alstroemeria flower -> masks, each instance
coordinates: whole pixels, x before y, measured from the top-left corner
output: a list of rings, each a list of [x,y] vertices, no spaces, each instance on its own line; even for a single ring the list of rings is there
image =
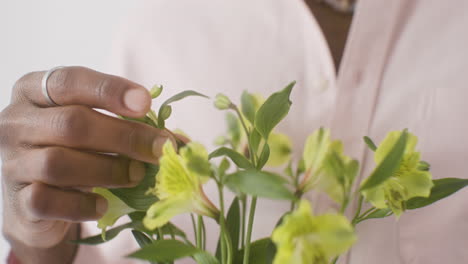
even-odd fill
[[[106,212],[102,218],[98,220],[98,226],[102,231],[102,236],[105,240],[105,232],[107,227],[111,226],[121,217],[132,212],[137,211],[130,207],[117,197],[108,190],[104,188],[94,188],[92,191],[102,196],[107,200],[108,204],[108,208]]]
[[[163,154],[160,160],[160,169],[156,176],[156,183],[155,188],[150,190],[154,194],[160,199],[148,209],[146,216],[143,221],[144,225],[150,230],[163,226],[173,217],[180,214],[188,212],[192,212],[214,218],[218,217],[219,211],[206,196],[203,191],[202,186],[209,178],[209,173],[210,165],[208,161],[208,154],[205,148],[200,144],[191,142],[184,147],[180,149],[180,155],[177,154],[172,143],[168,142],[163,146]]]
[[[272,167],[277,167],[287,163],[290,159],[292,151],[292,143],[289,137],[284,134],[278,133],[271,133],[268,139],[268,143],[270,150],[270,154],[269,159],[266,165]]]
[[[353,228],[347,218],[339,214],[333,214],[313,215],[309,202],[305,200],[301,200],[297,209],[290,214],[284,217],[282,224],[273,231],[272,240],[277,245],[277,252],[273,264],[282,264],[286,263],[301,264],[327,264],[335,257],[347,251],[357,239]]]
[[[378,186],[362,191],[364,197],[377,208],[390,208],[398,217],[405,209],[405,202],[414,197],[429,197],[433,185],[431,173],[420,166],[420,153],[415,151],[417,137],[409,132],[403,158],[397,171],[389,178]],[[402,131],[394,131],[389,133],[378,147],[373,158],[378,166],[381,163],[400,137]]]
[[[352,159],[344,154],[342,142],[338,140],[332,141],[330,137],[330,130],[321,128],[308,137],[304,150],[303,156],[305,167],[305,175],[299,188],[302,192],[306,192],[312,189],[316,188],[325,192],[335,201],[341,204],[347,193],[351,187],[358,170],[358,162]]]

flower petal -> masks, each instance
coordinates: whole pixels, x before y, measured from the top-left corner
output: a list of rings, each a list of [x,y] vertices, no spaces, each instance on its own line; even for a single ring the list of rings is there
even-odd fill
[[[194,142],[190,142],[184,147],[180,149],[180,154],[186,166],[190,173],[194,173],[198,178],[202,184],[209,180],[211,171],[211,165],[208,158],[208,152],[202,144]],[[198,181],[196,178],[194,181]]]
[[[306,170],[313,169],[311,170],[315,171],[319,169],[327,153],[330,143],[331,143],[330,138],[330,131],[327,129],[321,128],[316,131],[308,137],[304,149],[303,156],[305,163]]]
[[[106,212],[102,218],[98,220],[98,228],[102,229],[102,235],[105,240],[105,231],[107,227],[111,226],[121,217],[132,212],[136,211],[135,209],[131,208],[108,190],[103,188],[93,188],[93,192],[98,194],[102,196],[107,200],[108,204],[108,208]]]
[[[270,156],[266,166],[275,167],[280,166],[284,164],[289,161],[291,154],[292,147],[292,143],[289,137],[284,134],[276,133],[271,133],[268,139],[268,144],[270,148]]]
[[[198,179],[194,174],[189,172],[184,163],[183,158],[177,155],[173,145],[169,142],[166,142],[163,147],[163,155],[160,161],[160,168],[158,173],[156,176],[156,187],[155,185],[156,194],[159,199],[164,199],[175,195],[179,195],[183,193],[193,193],[198,187]]]
[[[317,232],[318,240],[320,244],[325,256],[330,257],[334,257],[343,253],[347,251],[354,243],[357,239],[352,226],[348,219],[345,216],[337,214],[323,214],[325,215],[320,215],[315,218],[315,223],[317,226]]]
[[[149,208],[145,217],[143,220],[143,223],[145,227],[151,230],[155,229],[164,225],[168,222],[175,216],[184,213],[192,211],[193,205],[191,199],[186,196],[182,195],[180,196],[172,197],[159,201],[155,203]]]
[[[427,197],[431,194],[431,190],[434,185],[432,181],[432,177],[430,173],[426,171],[413,170],[413,171],[407,173],[400,176],[400,181],[403,186],[405,186],[407,193],[407,199],[415,197]]]
[[[374,159],[377,164],[380,164],[396,143],[400,136],[403,132],[401,131],[391,131],[393,132],[389,132],[385,138],[380,144],[377,148],[376,153],[375,151]],[[414,152],[418,139],[414,134],[408,132],[408,136],[405,149],[405,154],[411,153]]]
[[[362,194],[368,202],[369,202],[375,207],[381,209],[386,208],[388,207],[386,203],[384,190],[382,185],[377,186],[377,187],[369,189],[362,191]]]

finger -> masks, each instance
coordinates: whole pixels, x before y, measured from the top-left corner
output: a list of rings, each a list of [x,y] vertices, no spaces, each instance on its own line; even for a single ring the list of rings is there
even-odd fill
[[[132,117],[142,117],[149,111],[151,103],[151,97],[148,91],[142,86],[123,78],[98,72],[84,67],[66,67],[55,71],[50,76],[47,82],[47,89],[52,100],[59,105],[83,105],[94,108],[106,109],[111,112],[122,115]],[[43,106],[50,106],[42,93],[41,86],[41,82],[45,72],[34,72],[24,76],[15,84],[15,90],[16,98],[25,97],[34,103]]]
[[[162,145],[171,138],[168,132],[141,123],[122,120],[105,115],[88,108],[81,106],[68,106],[66,107],[48,108],[42,109],[37,113],[35,121],[28,123],[29,129],[24,129],[26,134],[20,137],[26,139],[22,144],[27,144],[43,146],[61,146],[110,153],[118,153],[137,160],[154,163],[157,163],[161,153]],[[31,134],[29,131],[35,131]]]
[[[74,190],[65,190],[57,188],[41,183],[36,182],[25,187],[19,193],[19,198],[28,218],[34,221],[41,220],[60,220],[72,222],[79,222],[92,220],[96,220],[103,216],[107,209],[107,201],[102,197],[96,194],[90,193],[86,193]]]
[[[131,187],[137,185],[143,178],[145,174],[145,165],[141,162],[122,157],[78,151],[71,149],[59,147],[47,147],[49,148],[35,149],[30,151],[18,159],[14,160],[5,161],[3,167],[6,177],[22,183],[41,182],[50,185],[62,187],[104,187],[108,188],[127,187]],[[26,166],[21,166],[21,164],[29,164]]]

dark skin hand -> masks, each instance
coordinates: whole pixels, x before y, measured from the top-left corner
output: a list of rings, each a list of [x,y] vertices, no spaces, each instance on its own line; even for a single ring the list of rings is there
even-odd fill
[[[348,34],[351,23],[353,17],[352,14],[345,14],[334,10],[330,7],[322,3],[320,3],[316,0],[304,0],[314,15],[320,26],[330,48],[337,72],[340,65],[344,50],[347,39]]]
[[[126,187],[135,186],[144,176],[145,169],[143,162],[158,163],[162,145],[168,140],[174,141],[169,132],[161,130],[139,123],[117,119],[97,112],[93,108],[105,109],[116,114],[132,117],[143,117],[150,108],[151,97],[145,88],[128,80],[115,76],[104,74],[82,67],[68,67],[56,71],[50,77],[48,83],[49,92],[52,98],[59,106],[49,106],[41,92],[41,79],[45,72],[36,72],[25,75],[15,84],[10,105],[0,113],[0,152],[3,164],[2,169],[3,205],[3,233],[12,246],[12,250],[22,263],[71,263],[78,247],[68,242],[79,237],[79,222],[99,219],[107,210],[107,200],[89,191],[94,187]],[[102,153],[114,153],[120,155],[110,155]]]

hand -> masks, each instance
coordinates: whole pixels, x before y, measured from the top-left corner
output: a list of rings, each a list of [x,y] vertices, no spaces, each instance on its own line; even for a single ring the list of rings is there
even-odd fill
[[[27,74],[14,85],[11,103],[0,115],[0,154],[3,162],[2,173],[4,220],[3,232],[11,244],[14,252],[23,263],[60,263],[71,262],[76,247],[66,242],[78,238],[79,222],[99,219],[105,213],[107,206],[106,199],[89,192],[94,187],[128,187],[136,185],[144,176],[145,168],[141,161],[157,163],[163,143],[170,138],[169,133],[140,123],[122,120],[108,116],[93,110],[97,108],[130,117],[142,117],[149,111],[151,102],[149,92],[141,86],[123,78],[104,74],[83,67],[67,67],[55,71],[48,80],[48,89],[50,96],[59,106],[51,107],[47,102],[41,91],[41,82],[44,72],[36,72]],[[105,153],[115,153],[120,155],[110,155]]]

